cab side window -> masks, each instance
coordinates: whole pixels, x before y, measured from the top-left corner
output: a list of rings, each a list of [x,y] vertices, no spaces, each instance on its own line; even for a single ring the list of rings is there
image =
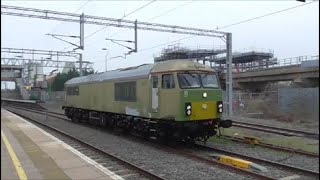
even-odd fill
[[[158,88],[158,76],[152,76],[152,87],[154,88]]]
[[[79,86],[74,86],[76,87],[67,87],[67,95],[71,95],[69,96],[74,95],[79,95]]]
[[[166,74],[162,76],[162,88],[164,89],[168,89],[175,88],[174,76],[171,74]]]

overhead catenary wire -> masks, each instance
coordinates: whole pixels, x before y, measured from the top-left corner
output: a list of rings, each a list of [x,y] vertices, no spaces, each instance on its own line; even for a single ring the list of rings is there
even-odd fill
[[[86,2],[73,12],[74,13],[76,13],[89,3],[91,0],[87,0]],[[52,29],[52,30],[48,32],[55,32],[55,31],[59,25],[60,25],[65,22],[61,22],[59,23],[53,28]]]
[[[122,18],[118,19],[121,20],[126,17],[127,17],[132,14],[148,6],[158,0],[154,0],[150,2],[149,2],[146,4],[131,12],[126,15],[125,14]],[[83,38],[86,39],[90,37],[99,32],[108,27],[109,26],[104,26],[106,27],[103,27],[94,32],[89,35]],[[65,48],[61,51],[63,51],[73,46],[70,46]],[[78,43],[81,41],[76,42]]]
[[[191,1],[188,1],[185,3],[181,5],[176,6],[164,12],[149,19],[143,22],[148,22],[155,19],[165,15],[177,9],[185,6],[190,3],[194,2],[194,0],[189,0]],[[112,37],[121,33],[122,32],[118,32],[116,33],[115,33],[109,36],[110,37]],[[125,30],[125,31],[129,31],[127,30],[129,29]]]
[[[276,14],[291,10],[297,8],[304,6],[309,5],[313,3],[318,2],[318,0],[303,4],[296,6],[295,6],[281,10],[270,13],[260,16],[256,17],[241,21],[227,25],[221,27],[217,27],[216,30],[218,30],[223,29],[228,27],[237,25],[248,22],[258,19],[262,18]],[[176,42],[183,40],[192,38],[196,36],[197,35],[193,35],[186,37],[175,40],[170,42],[164,43],[147,48],[145,48],[138,51],[140,52],[144,52],[148,50],[149,50],[162,46]]]
[[[276,14],[290,10],[304,6],[317,2],[319,1],[317,0],[318,1],[314,1],[307,3],[292,7],[277,11],[271,13],[256,17],[245,20],[238,22],[234,23],[224,26],[220,27],[220,28],[218,27],[217,29],[227,28],[228,27],[237,25],[248,22],[258,19],[262,18]]]
[[[195,1],[193,0],[189,0],[191,1],[188,1],[185,3],[181,5],[180,5],[168,10],[169,11],[166,11],[158,15],[147,20],[145,21],[148,22],[155,19],[165,15],[176,10],[176,9],[186,6],[186,5],[191,3]]]
[[[179,8],[186,6],[186,5],[191,3],[195,1],[193,0],[189,0],[191,1],[188,1],[185,3],[181,5],[176,6],[164,12],[149,19],[144,22],[148,22],[155,19],[165,15]],[[112,37],[116,35],[122,33],[120,32],[113,34],[110,36],[108,37]],[[161,45],[157,45],[157,47],[162,46],[162,43]],[[120,57],[124,58],[122,56],[118,56],[116,57]],[[149,49],[144,49],[146,50],[142,50],[145,51]],[[151,47],[154,48],[156,47]],[[141,52],[140,50],[139,52]]]

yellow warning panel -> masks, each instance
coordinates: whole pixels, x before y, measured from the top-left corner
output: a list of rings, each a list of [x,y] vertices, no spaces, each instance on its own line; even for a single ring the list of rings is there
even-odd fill
[[[249,169],[251,162],[244,160],[228,156],[222,155],[220,156],[218,161],[221,163],[234,166],[244,169]]]
[[[211,157],[213,157],[219,162],[223,164],[229,165],[230,166],[234,166],[242,169],[249,170],[265,172],[269,171],[265,168],[265,167],[252,162],[237,158],[229,156],[217,154],[212,154]]]

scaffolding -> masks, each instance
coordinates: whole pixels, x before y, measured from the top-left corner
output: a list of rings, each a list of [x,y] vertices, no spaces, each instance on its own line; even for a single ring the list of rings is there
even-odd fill
[[[177,59],[193,60],[198,62],[202,60],[204,65],[207,60],[214,58],[213,57],[215,56],[222,53],[226,53],[226,48],[222,46],[218,48],[212,48],[210,49],[206,48],[201,48],[193,49],[179,46],[181,45],[179,44],[175,44],[173,45],[169,45],[168,48],[164,48],[159,55],[154,55],[154,62],[158,62]]]

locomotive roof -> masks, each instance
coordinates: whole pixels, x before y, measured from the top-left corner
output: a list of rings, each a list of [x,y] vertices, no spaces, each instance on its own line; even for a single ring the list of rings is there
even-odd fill
[[[151,71],[151,73],[163,72],[174,71],[192,70],[196,70],[209,71],[213,72],[215,71],[211,68],[207,66],[193,61],[188,59],[180,59],[176,60],[171,60],[159,62]]]
[[[209,67],[190,60],[171,60],[169,61],[165,61],[153,64],[143,64],[138,66],[125,68],[104,72],[93,74],[86,76],[79,77],[68,80],[65,84],[68,85],[73,85],[87,83],[101,82],[103,81],[119,79],[129,79],[137,77],[147,77],[150,73],[165,72],[171,71],[188,70],[198,70],[211,71],[215,71]]]

